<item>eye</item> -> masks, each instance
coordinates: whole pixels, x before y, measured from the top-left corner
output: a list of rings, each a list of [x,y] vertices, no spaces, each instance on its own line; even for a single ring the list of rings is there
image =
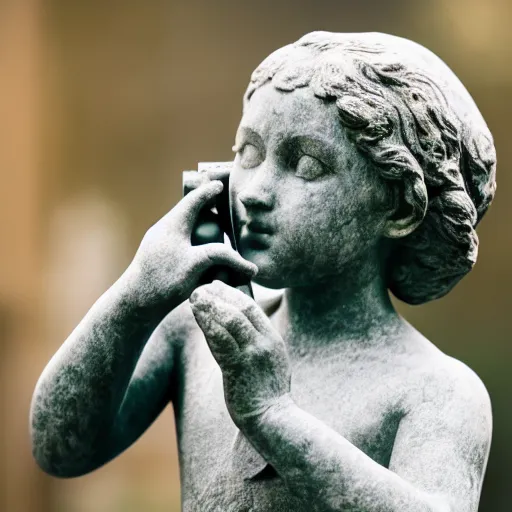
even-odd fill
[[[295,174],[296,176],[306,180],[313,180],[318,178],[327,172],[325,166],[317,159],[308,155],[303,155],[297,162]]]
[[[240,163],[242,167],[248,169],[256,167],[262,163],[262,158],[260,152],[257,147],[252,144],[248,143],[241,148],[238,152],[240,159]]]

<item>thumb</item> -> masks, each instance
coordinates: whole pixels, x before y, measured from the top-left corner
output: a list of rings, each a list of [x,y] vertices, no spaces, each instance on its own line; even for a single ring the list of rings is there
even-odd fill
[[[246,260],[237,252],[227,245],[223,243],[211,243],[196,247],[199,252],[200,266],[200,270],[205,270],[215,265],[227,266],[245,274],[252,278],[257,274],[258,270],[257,266],[253,263]]]

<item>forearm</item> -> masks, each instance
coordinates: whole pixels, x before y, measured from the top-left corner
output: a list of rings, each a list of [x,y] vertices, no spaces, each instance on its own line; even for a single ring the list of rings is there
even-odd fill
[[[138,298],[140,293],[133,274],[126,272],[94,305],[47,365],[38,382],[33,397],[31,411],[31,431],[34,455],[39,464],[48,472],[62,476],[69,476],[87,471],[88,465],[93,465],[97,453],[101,452],[122,401],[135,366],[143,348],[151,334],[165,315],[165,310],[144,306]]]
[[[299,408],[290,398],[279,401],[256,420],[248,421],[244,432],[256,448],[275,469],[293,492],[303,498],[314,510],[325,511],[336,511],[349,510],[371,512],[401,512],[405,511],[426,512],[445,512],[447,508],[433,497],[416,489],[402,478],[377,463],[343,437],[316,418]]]

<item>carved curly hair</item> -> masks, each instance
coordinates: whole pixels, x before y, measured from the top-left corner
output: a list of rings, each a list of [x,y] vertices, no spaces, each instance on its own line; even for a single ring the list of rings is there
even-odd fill
[[[477,259],[478,239],[475,228],[494,197],[496,157],[492,136],[470,95],[453,73],[438,57],[420,45],[398,37],[377,33],[337,34],[325,32],[313,32],[271,54],[254,72],[244,98],[245,107],[257,88],[268,82],[280,91],[292,91],[296,88],[310,86],[317,97],[336,102],[342,124],[358,150],[365,155],[384,179],[389,182],[398,217],[413,214],[421,223],[413,232],[396,240],[390,258],[387,285],[394,295],[409,304],[420,304],[445,295],[473,266]]]

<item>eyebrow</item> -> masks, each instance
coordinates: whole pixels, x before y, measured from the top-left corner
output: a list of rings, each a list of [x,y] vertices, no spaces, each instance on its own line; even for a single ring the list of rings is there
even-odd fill
[[[313,151],[318,151],[324,153],[328,156],[333,159],[335,158],[334,151],[335,147],[332,142],[327,139],[321,134],[317,133],[311,134],[304,134],[290,135],[289,140],[297,142],[302,146],[312,146]]]
[[[253,129],[249,127],[244,126],[240,126],[235,136],[235,143],[233,147],[233,150],[239,146],[239,138],[243,138],[261,143],[263,139],[259,133]]]
[[[297,143],[303,147],[312,146],[313,151],[320,152],[328,157],[334,165],[335,155],[334,146],[331,141],[326,138],[320,131],[306,134],[294,133],[287,136],[285,140],[286,142]],[[254,140],[261,143],[263,140],[262,136],[252,128],[245,126],[240,126],[235,137],[235,147],[238,146],[238,140],[243,137],[250,140]]]
[[[338,167],[335,147],[332,142],[327,139],[323,134],[316,132],[306,134],[291,134],[284,143],[293,145],[298,151],[315,158],[319,160],[332,172]]]

